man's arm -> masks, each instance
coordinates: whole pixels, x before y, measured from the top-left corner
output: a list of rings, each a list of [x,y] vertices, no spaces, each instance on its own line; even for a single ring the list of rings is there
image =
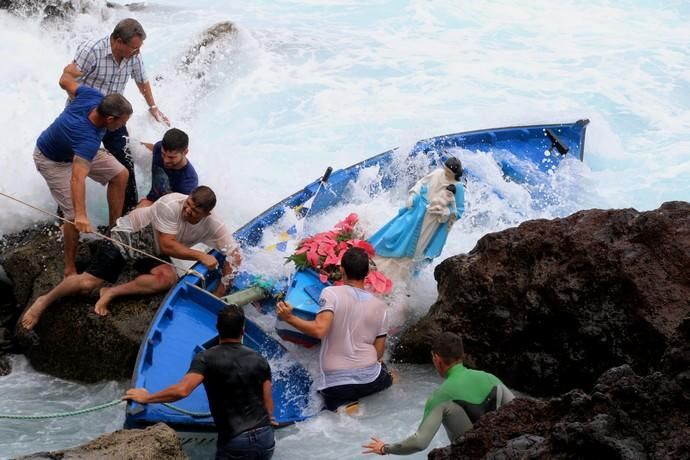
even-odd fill
[[[145,146],[150,152],[152,152],[154,148],[154,144],[153,143],[141,142],[141,144]]]
[[[237,249],[226,255],[226,259],[223,268],[223,274],[219,283],[214,293],[217,297],[224,295],[230,285],[231,285],[238,268],[241,262],[241,255],[239,249]]]
[[[377,354],[377,358],[380,362],[381,361],[383,357],[385,352],[386,336],[376,337],[374,344]]]
[[[292,307],[288,302],[278,301],[276,308],[277,314],[281,319],[307,335],[321,339],[327,335],[331,327],[334,315],[333,312],[328,310],[317,313],[315,320],[309,321],[300,318],[292,314]]]
[[[275,423],[274,410],[274,404],[272,396],[272,384],[271,380],[266,380],[263,384],[263,399],[264,405],[269,416],[271,423],[273,424]]]
[[[72,201],[75,213],[74,222],[75,226],[79,232],[91,232],[92,230],[86,211],[85,194],[85,181],[90,169],[90,162],[80,157],[75,155],[73,160],[71,181],[70,181]]]
[[[444,408],[443,405],[439,405],[426,416],[422,421],[418,429],[415,433],[404,440],[399,442],[388,444],[375,437],[371,437],[372,441],[362,446],[365,450],[362,452],[366,454],[372,453],[382,455],[388,454],[407,455],[426,449],[441,425],[442,421]]]
[[[159,242],[160,249],[162,254],[179,259],[199,261],[210,269],[215,269],[218,265],[217,259],[213,256],[204,252],[189,248],[177,241],[175,235],[162,233],[156,230]]]
[[[148,80],[143,82],[136,82],[138,88],[144,98],[146,102],[149,107],[149,111],[156,120],[157,121],[165,123],[168,126],[170,126],[170,122],[168,118],[157,108],[150,84]]]
[[[144,388],[133,388],[128,390],[122,398],[124,400],[131,400],[143,404],[169,402],[173,402],[185,398],[199,385],[203,382],[204,378],[203,374],[193,373],[187,373],[178,383],[171,385],[164,389],[155,393],[151,394]]]
[[[76,98],[76,92],[80,84],[76,79],[82,75],[82,73],[76,64],[72,62],[65,67],[61,76],[59,82],[60,87],[66,91],[71,99]]]

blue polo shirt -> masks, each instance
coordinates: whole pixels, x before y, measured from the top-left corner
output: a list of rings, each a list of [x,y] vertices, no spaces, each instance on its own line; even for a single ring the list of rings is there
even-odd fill
[[[106,130],[97,128],[88,118],[89,112],[100,104],[104,96],[97,89],[82,85],[77,88],[75,98],[72,102],[67,105],[63,111],[47,129],[42,132],[37,141],[37,147],[49,160],[68,163],[72,162],[74,154],[90,162],[96,155]]]
[[[158,141],[154,146],[152,154],[152,184],[151,189],[147,197],[148,200],[155,201],[165,194],[174,192],[189,195],[193,189],[198,186],[198,176],[191,162],[187,161],[187,164],[182,169],[171,169],[165,168],[162,156],[162,141]]]

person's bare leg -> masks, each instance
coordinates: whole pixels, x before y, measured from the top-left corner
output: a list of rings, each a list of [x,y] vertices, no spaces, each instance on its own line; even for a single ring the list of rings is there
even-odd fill
[[[117,219],[122,216],[123,208],[124,210],[125,190],[128,182],[129,172],[125,169],[109,181],[107,188],[107,198],[109,209],[109,224],[111,227],[115,225]]]
[[[64,278],[77,274],[76,265],[76,257],[79,234],[78,230],[70,223],[65,222],[62,228],[63,232],[64,252]]]
[[[80,294],[85,295],[104,284],[105,281],[88,273],[83,273],[78,275],[66,277],[56,286],[47,293],[35,299],[34,303],[25,311],[20,320],[22,326],[26,329],[31,330],[38,322],[41,316],[50,305],[61,298],[72,295]]]
[[[175,272],[173,268],[167,265],[160,265],[151,270],[151,273],[142,275],[127,283],[110,287],[100,289],[100,297],[95,306],[94,310],[97,315],[106,316],[109,312],[109,304],[117,297],[128,295],[141,295],[152,294],[164,291],[173,286],[176,280]]]

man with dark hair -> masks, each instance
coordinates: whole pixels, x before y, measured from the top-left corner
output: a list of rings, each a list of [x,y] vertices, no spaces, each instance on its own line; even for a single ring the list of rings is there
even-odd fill
[[[449,440],[454,442],[467,431],[472,428],[474,423],[485,413],[496,410],[514,399],[512,392],[494,375],[484,372],[465,368],[463,364],[464,352],[462,339],[460,335],[449,332],[443,332],[434,337],[432,344],[432,361],[439,375],[446,379],[441,385],[427,400],[422,420],[416,433],[402,441],[394,443],[386,443],[375,437],[367,444],[363,445],[364,453],[408,455],[426,449],[441,425],[445,427]]]
[[[144,404],[178,401],[188,396],[199,384],[203,383],[209,402],[210,409],[218,432],[216,459],[241,458],[267,460],[273,456],[275,445],[273,427],[273,403],[271,389],[271,370],[267,361],[259,353],[241,344],[245,320],[243,310],[235,305],[228,305],[218,314],[217,327],[220,337],[220,343],[212,348],[199,352],[192,362],[188,372],[179,382],[153,394],[142,388],[129,389],[122,398]]]
[[[146,198],[139,202],[138,207],[145,207],[150,205],[165,194],[175,192],[189,195],[198,185],[198,176],[194,168],[187,158],[189,141],[187,134],[178,128],[171,128],[164,134],[163,139],[155,144],[143,143],[152,153],[152,166],[151,170],[152,180],[151,188]]]
[[[157,108],[152,92],[151,86],[147,78],[140,50],[147,35],[140,23],[133,18],[120,20],[110,35],[97,40],[89,40],[79,45],[75,55],[74,62],[82,72],[81,83],[100,90],[104,95],[123,94],[130,75],[134,79],[149,108],[149,112],[156,120],[169,124],[168,119]],[[124,125],[103,138],[103,146],[116,157],[130,172],[125,196],[124,209],[121,213],[133,208],[137,205],[138,199],[132,158],[126,151],[128,132]]]
[[[211,213],[216,203],[215,193],[208,186],[198,186],[189,196],[178,193],[171,193],[163,196],[151,206],[138,208],[118,220],[116,227],[112,229],[114,236],[140,231],[150,224],[154,232],[155,252],[160,255],[185,260],[200,262],[211,269],[217,268],[218,262],[214,256],[206,252],[191,248],[194,244],[202,243],[223,253],[226,257],[221,280],[215,294],[219,296],[224,294],[230,284],[241,261],[241,256],[239,246],[220,219]],[[101,289],[99,299],[95,306],[95,312],[100,315],[108,315],[108,306],[113,299],[122,295],[152,294],[165,291],[174,285],[177,280],[177,270],[173,263],[165,263],[152,259],[154,264],[149,273],[142,275],[127,283]]]
[[[80,84],[76,79],[82,74],[73,63],[64,68],[59,84],[74,100],[38,138],[33,157],[37,169],[46,181],[52,195],[66,219],[75,222],[63,224],[64,246],[64,276],[76,275],[76,257],[79,232],[91,232],[92,228],[87,215],[86,204],[86,177],[108,186],[107,193],[110,226],[121,216],[125,188],[128,178],[128,171],[108,152],[99,149],[103,136],[106,132],[118,129],[126,123],[132,112],[132,107],[123,96],[116,94],[104,97],[98,90]]]
[[[328,286],[322,291],[319,302],[320,308],[314,321],[307,321],[292,314],[292,306],[285,302],[277,302],[277,314],[281,319],[304,333],[321,339],[320,366],[323,379],[319,389],[328,410],[334,411],[341,407],[353,406],[361,398],[388,388],[392,383],[392,378],[382,360],[384,353],[387,334],[386,315],[386,304],[364,289],[364,281],[369,269],[369,259],[367,254],[362,248],[350,248],[343,255],[341,264],[344,286]]]

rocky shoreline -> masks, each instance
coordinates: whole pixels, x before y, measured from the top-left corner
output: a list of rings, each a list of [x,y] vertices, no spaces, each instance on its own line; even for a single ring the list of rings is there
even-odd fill
[[[483,419],[456,444],[429,452],[429,458],[529,458],[533,459],[618,458],[690,458],[690,203],[670,202],[653,211],[639,212],[632,209],[581,211],[561,219],[528,221],[517,227],[484,236],[470,253],[451,257],[439,264],[435,272],[439,292],[437,301],[419,322],[403,332],[393,354],[396,361],[428,363],[430,334],[446,329],[464,334],[469,365],[496,373],[512,388],[535,397],[523,397]],[[55,226],[46,225],[8,236],[0,243],[0,262],[8,277],[0,277],[0,351],[17,351],[22,345],[33,367],[44,373],[82,382],[128,379],[142,338],[161,298],[131,298],[116,301],[108,318],[97,318],[91,310],[96,297],[65,299],[48,310],[37,327],[38,343],[19,343],[13,336],[14,324],[23,309],[62,277],[61,246]],[[86,243],[77,257],[83,265],[91,255]],[[125,277],[135,274],[131,267]]]

